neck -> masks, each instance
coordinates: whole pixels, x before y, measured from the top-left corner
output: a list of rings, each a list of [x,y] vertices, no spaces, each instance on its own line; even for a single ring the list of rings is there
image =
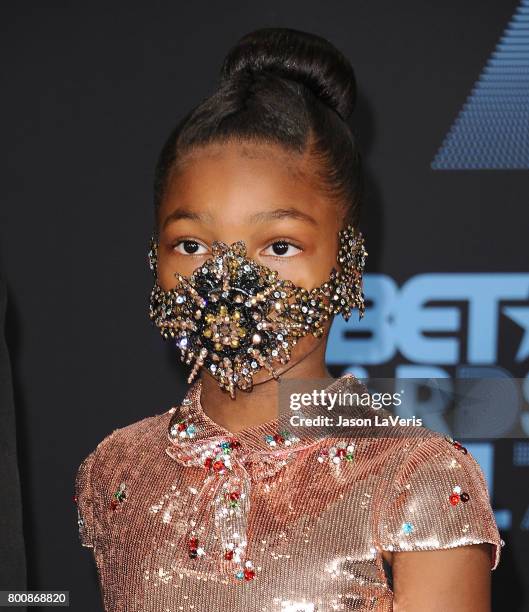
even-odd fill
[[[201,376],[202,385],[201,396],[201,405],[208,417],[222,427],[234,433],[242,429],[262,424],[271,420],[278,418],[278,406],[279,380],[272,379],[255,385],[250,393],[236,389],[235,398],[231,398],[228,392],[221,389],[217,381],[206,372],[202,371]],[[325,365],[325,352],[326,340],[317,340],[313,338],[303,338],[296,347],[292,359],[296,360],[296,355],[308,354],[293,366],[279,376],[282,380],[294,378],[307,379],[330,378],[331,376]],[[313,350],[303,340],[311,340],[320,344]]]

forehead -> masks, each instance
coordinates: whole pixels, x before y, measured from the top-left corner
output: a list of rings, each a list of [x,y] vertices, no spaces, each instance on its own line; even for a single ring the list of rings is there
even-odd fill
[[[234,170],[238,169],[265,167],[272,172],[279,172],[288,174],[293,178],[302,178],[309,179],[313,173],[312,161],[307,154],[287,149],[277,144],[261,142],[227,140],[197,147],[185,153],[179,161],[172,178],[177,178],[187,170],[196,169],[199,165],[201,168],[214,167]]]
[[[229,215],[231,210],[239,215],[250,215],[263,210],[280,207],[294,207],[318,217],[332,213],[334,208],[319,184],[313,161],[305,154],[287,150],[279,145],[247,142],[229,142],[220,144],[212,144],[198,148],[187,154],[179,161],[169,176],[165,195],[160,207],[159,221],[180,206],[195,212],[207,210],[211,214]]]

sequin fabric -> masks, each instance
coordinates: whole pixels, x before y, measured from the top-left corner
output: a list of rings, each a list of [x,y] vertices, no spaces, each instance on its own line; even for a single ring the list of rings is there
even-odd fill
[[[92,549],[97,567],[104,610],[115,612],[157,612],[226,610],[250,612],[323,612],[341,610],[392,610],[393,595],[390,568],[383,560],[382,551],[433,550],[483,542],[492,542],[491,570],[498,566],[502,542],[494,519],[483,474],[475,459],[461,444],[425,428],[403,426],[398,435],[382,427],[358,427],[353,438],[333,438],[289,432],[281,418],[231,433],[210,419],[200,404],[200,379],[189,390],[181,405],[112,432],[84,459],[77,472],[75,487],[81,544]],[[343,391],[360,382],[348,374],[334,382],[331,388]],[[372,407],[351,407],[364,417],[373,413]]]

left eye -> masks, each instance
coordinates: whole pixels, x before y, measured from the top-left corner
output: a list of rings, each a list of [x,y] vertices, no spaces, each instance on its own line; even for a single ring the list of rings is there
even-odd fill
[[[273,243],[266,248],[263,252],[264,255],[270,255],[278,257],[290,257],[295,255],[302,250],[290,243],[283,240],[281,240]]]

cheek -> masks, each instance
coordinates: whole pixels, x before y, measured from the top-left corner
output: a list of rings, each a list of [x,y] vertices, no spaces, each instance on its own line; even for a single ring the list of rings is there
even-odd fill
[[[202,262],[199,258],[171,255],[159,255],[157,269],[158,283],[162,289],[166,291],[175,287],[177,281],[174,273],[178,273],[184,276],[190,276],[193,272]]]
[[[291,262],[267,263],[268,267],[277,270],[281,277],[309,290],[319,286],[329,279],[332,268],[336,266],[336,258],[328,251],[316,254],[310,257],[293,257]]]
[[[303,287],[310,289],[317,287],[328,280],[333,268],[337,268],[337,241],[334,235],[323,239],[313,253],[304,258],[304,263],[300,266],[298,275],[300,278],[298,284]]]
[[[158,272],[158,283],[161,288],[165,291],[167,291],[175,287],[176,280],[173,274],[168,271],[162,271],[159,267]]]

